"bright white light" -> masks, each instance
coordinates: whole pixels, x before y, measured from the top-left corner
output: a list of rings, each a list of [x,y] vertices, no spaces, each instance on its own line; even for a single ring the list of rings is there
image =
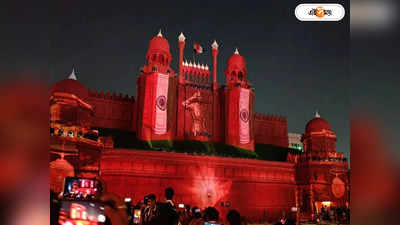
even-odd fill
[[[105,222],[106,221],[106,217],[104,215],[100,214],[98,216],[98,220],[97,218],[98,222]]]
[[[325,201],[321,203],[326,206],[330,206],[331,204],[331,202],[329,201]]]

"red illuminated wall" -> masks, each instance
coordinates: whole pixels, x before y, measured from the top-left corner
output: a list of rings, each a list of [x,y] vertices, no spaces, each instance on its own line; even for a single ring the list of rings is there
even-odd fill
[[[103,151],[101,162],[101,177],[107,184],[107,191],[118,193],[122,197],[131,197],[135,202],[142,200],[144,196],[150,193],[156,194],[158,199],[162,201],[165,187],[173,187],[176,194],[174,200],[178,203],[184,203],[199,207],[214,206],[224,215],[229,209],[238,209],[242,215],[252,218],[262,219],[265,214],[267,219],[276,219],[281,216],[283,211],[290,214],[288,210],[295,205],[295,179],[294,164],[289,163],[273,162],[245,159],[204,156],[196,156],[184,154],[118,149]],[[228,201],[232,204],[229,208],[221,207],[220,203]]]
[[[106,128],[122,130],[134,130],[133,123],[133,114],[135,99],[127,96],[123,97],[122,94],[108,93],[98,92],[95,90],[89,90],[89,96],[87,101],[94,109],[94,116],[91,121],[92,127]]]
[[[254,117],[254,125],[255,141],[256,143],[272,145],[284,147],[288,147],[289,145],[288,140],[288,136],[287,121],[285,117],[256,113]]]

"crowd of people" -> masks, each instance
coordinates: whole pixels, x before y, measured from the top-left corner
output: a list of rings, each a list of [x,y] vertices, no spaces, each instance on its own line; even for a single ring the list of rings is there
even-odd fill
[[[213,207],[209,207],[202,209],[196,206],[192,207],[182,204],[176,205],[173,200],[174,192],[173,188],[167,188],[165,191],[165,202],[156,202],[156,197],[153,193],[145,196],[144,201],[138,203],[137,205],[133,206],[128,205],[127,209],[128,215],[128,220],[130,225],[157,225],[161,224],[166,225],[208,225],[223,224],[221,220],[220,215],[217,209]],[[242,225],[243,223],[239,212],[235,210],[228,211],[226,218],[226,224],[231,225]]]
[[[157,202],[157,196],[154,194],[149,194],[136,204],[132,204],[131,201],[125,201],[117,195],[107,193],[100,197],[100,201],[105,203],[104,210],[107,217],[105,224],[120,225],[246,225],[250,222],[243,218],[237,210],[231,210],[227,213],[226,218],[221,218],[218,210],[214,207],[207,207],[202,209],[197,206],[192,206],[181,204],[177,204],[173,201],[174,191],[171,187],[165,189],[165,200]],[[315,217],[317,225],[325,221],[333,223],[341,223],[349,221],[349,212],[347,208],[329,207],[322,207],[321,212]],[[296,224],[295,220],[287,218],[284,216],[280,219],[271,224],[278,225],[287,225]],[[53,224],[57,224],[57,214],[58,210],[51,206]],[[52,200],[57,199],[56,195],[53,193]]]
[[[105,204],[104,211],[107,218],[105,222],[106,225],[247,225],[247,223],[240,215],[238,211],[234,210],[230,210],[227,214],[226,218],[220,218],[220,214],[215,207],[209,207],[202,209],[196,206],[192,207],[182,204],[176,205],[173,200],[174,192],[173,188],[167,188],[165,191],[165,201],[159,202],[156,201],[156,195],[152,194],[147,195],[142,201],[135,205],[124,202],[124,200],[118,196],[113,194],[107,193],[101,196],[99,200]],[[59,224],[58,218],[60,209],[59,202],[60,200],[58,195],[51,191],[51,203],[51,225]]]
[[[316,221],[317,223],[321,223],[324,221],[330,222],[333,223],[348,223],[350,220],[350,212],[348,208],[336,207],[332,206],[328,207],[326,206],[322,206],[321,211],[318,215],[317,214]]]

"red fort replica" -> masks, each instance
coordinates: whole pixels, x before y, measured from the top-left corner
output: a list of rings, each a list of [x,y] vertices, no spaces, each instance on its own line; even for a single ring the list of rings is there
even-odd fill
[[[342,154],[335,151],[336,135],[331,131],[329,123],[318,115],[307,123],[302,139],[304,151],[294,151],[288,148],[287,119],[280,116],[260,114],[253,111],[255,94],[248,81],[248,73],[245,60],[236,49],[227,62],[225,69],[225,85],[219,86],[217,81],[218,45],[215,41],[212,45],[212,66],[184,61],[185,36],[181,33],[178,38],[179,50],[178,65],[175,71],[171,66],[172,59],[169,43],[160,32],[150,41],[145,62],[137,79],[137,98],[87,89],[78,81],[74,71],[68,78],[52,85],[50,99],[50,182],[52,191],[61,192],[64,176],[101,177],[109,191],[137,202],[151,192],[162,202],[165,187],[173,187],[175,191],[175,202],[201,207],[214,206],[224,215],[230,209],[238,209],[242,215],[254,220],[273,220],[282,216],[295,217],[294,207],[298,207],[301,220],[310,220],[325,205],[348,207],[349,193],[348,163]],[[193,151],[200,144],[204,147],[204,151]],[[237,152],[245,157],[232,157]],[[184,149],[175,152],[179,145]]]

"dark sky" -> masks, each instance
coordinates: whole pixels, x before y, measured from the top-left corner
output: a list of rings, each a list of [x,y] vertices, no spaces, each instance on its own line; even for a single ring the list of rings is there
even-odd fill
[[[349,156],[349,98],[348,94],[349,66],[349,19],[348,2],[336,1],[346,6],[346,17],[340,22],[299,22],[294,15],[294,9],[301,2],[292,0],[270,1],[176,1],[129,1],[131,4],[123,4],[116,1],[87,1],[65,0],[59,1],[48,11],[32,3],[24,9],[20,9],[10,20],[20,21],[20,28],[9,25],[12,31],[8,38],[27,39],[29,48],[22,46],[10,46],[19,49],[19,60],[25,63],[44,65],[48,63],[50,75],[50,84],[66,78],[75,66],[79,82],[89,88],[132,95],[136,95],[136,80],[140,67],[144,64],[148,43],[161,29],[163,34],[169,41],[173,57],[172,66],[177,71],[177,37],[181,31],[186,37],[185,58],[192,59],[192,49],[193,41],[199,42],[205,51],[199,60],[204,63],[211,65],[211,43],[215,38],[220,46],[218,74],[219,84],[225,82],[223,73],[227,58],[233,54],[234,47],[238,47],[240,53],[247,60],[248,78],[256,91],[255,112],[279,114],[287,116],[289,132],[302,133],[307,122],[313,118],[315,110],[318,109],[322,117],[329,121],[338,138],[337,151],[344,152]],[[1,62],[11,70],[19,66],[2,50],[2,57],[10,58],[8,62]],[[29,7],[33,8],[48,15],[31,15]],[[27,26],[24,21],[35,21],[35,26]],[[36,31],[34,38],[29,31]],[[50,57],[42,58],[45,53]],[[39,71],[43,67],[35,66]]]

